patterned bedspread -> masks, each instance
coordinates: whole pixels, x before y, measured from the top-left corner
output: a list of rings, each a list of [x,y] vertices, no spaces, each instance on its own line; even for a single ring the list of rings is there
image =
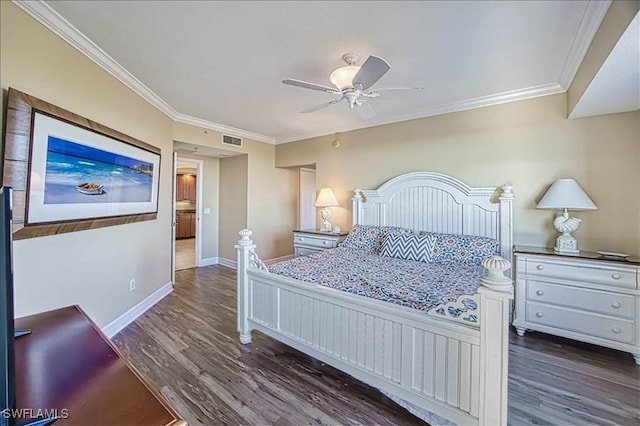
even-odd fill
[[[369,254],[362,250],[344,247],[336,248],[274,264],[268,267],[270,272],[311,283],[318,284],[351,293],[405,306],[424,311],[430,310],[440,304],[455,301],[461,294],[476,294],[484,268],[480,265],[469,265],[457,263],[428,263],[385,257],[374,254]]]

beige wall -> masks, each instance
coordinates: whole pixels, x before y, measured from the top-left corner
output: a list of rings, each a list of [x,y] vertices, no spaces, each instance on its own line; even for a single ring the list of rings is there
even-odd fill
[[[158,147],[162,150],[160,179],[159,211],[157,220],[73,233],[16,241],[14,245],[14,260],[16,317],[72,304],[79,304],[99,326],[104,326],[125,312],[171,279],[170,244],[172,122],[165,116],[91,61],[9,2],[3,0],[0,4],[0,85],[2,89],[2,104],[6,106],[6,91],[10,86]],[[135,292],[129,292],[129,280],[135,278],[138,283]]]
[[[297,169],[275,169],[275,146],[251,141],[251,152],[248,158],[248,209],[247,220],[248,226],[254,233],[253,237],[259,256],[263,259],[270,259],[293,254],[293,238],[292,231],[297,225],[297,196],[299,175]]]
[[[275,168],[275,146],[273,145],[244,138],[243,147],[234,147],[221,144],[221,133],[217,131],[198,127],[182,123],[174,123],[174,139],[200,145],[246,153],[247,205],[245,225],[253,231],[258,253],[263,260],[293,254],[292,231],[295,227],[297,219],[297,197],[298,177],[297,170]],[[225,185],[235,185],[238,171],[231,175],[227,161],[235,157],[220,159],[220,191],[219,256],[235,261],[236,256],[233,247],[239,238],[237,232],[242,228],[236,228],[241,219],[235,216],[238,210],[228,211],[237,208],[238,201],[231,197],[242,197],[241,193],[234,195]]]
[[[198,181],[202,187],[202,206],[197,206],[200,213],[200,220],[202,228],[201,241],[201,256],[204,261],[218,257],[218,245],[219,231],[218,227],[219,221],[219,174],[220,162],[218,158],[203,156],[184,154],[180,153],[178,158],[190,159],[202,161],[202,173],[197,176]],[[210,208],[210,214],[204,214],[204,208]]]
[[[243,155],[220,159],[220,191],[219,256],[231,260],[236,260],[236,253],[234,247],[239,238],[238,231],[247,227],[248,185],[248,155]]]
[[[566,120],[566,93],[534,99],[348,132],[340,135],[341,148],[332,148],[334,135],[278,145],[276,151],[276,167],[286,167],[317,163],[317,187],[332,186],[341,205],[333,210],[335,223],[346,229],[351,229],[351,191],[358,187],[366,189],[375,188],[393,176],[412,171],[434,171],[453,175],[473,186],[492,186],[509,182],[513,184],[516,197],[514,217],[515,244],[552,245],[556,234],[552,226],[552,212],[534,208],[537,201],[556,178],[574,177],[599,207],[599,211],[574,213],[584,221],[575,235],[582,249],[640,253],[640,111],[574,120]]]

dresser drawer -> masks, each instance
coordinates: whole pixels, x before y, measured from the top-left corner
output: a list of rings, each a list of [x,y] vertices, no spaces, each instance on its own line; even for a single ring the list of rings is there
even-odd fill
[[[636,288],[637,285],[635,269],[613,266],[605,268],[599,268],[585,262],[574,261],[571,265],[546,261],[540,261],[536,259],[526,259],[526,274],[531,277],[548,277],[552,278],[620,287],[627,288]]]
[[[299,245],[322,248],[322,249],[333,248],[337,246],[337,238],[324,238],[316,237],[305,235],[294,235],[294,245],[298,246]]]
[[[570,307],[604,314],[613,316],[633,319],[635,310],[635,296],[616,293],[579,288],[563,285],[559,285],[535,281],[536,280],[527,280],[527,300],[537,302],[548,303]]]
[[[581,333],[586,335],[593,336],[624,343],[634,343],[634,321],[607,317],[601,315],[554,306],[535,302],[527,301],[526,306],[526,320],[531,323],[543,325],[559,329]]]

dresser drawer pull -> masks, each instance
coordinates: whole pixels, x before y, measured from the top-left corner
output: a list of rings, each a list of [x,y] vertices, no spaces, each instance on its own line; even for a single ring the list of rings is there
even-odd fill
[[[536,294],[539,296],[540,296],[544,295],[544,291],[542,290],[537,290]]]
[[[544,269],[544,265],[538,265],[535,267],[539,270],[543,270]]]
[[[610,305],[614,308],[617,309],[621,307],[621,303],[619,302],[614,302]]]
[[[542,318],[544,314],[541,312],[536,312],[536,317],[541,318]]]
[[[614,280],[618,280],[622,277],[621,274],[617,273],[612,274],[611,276]]]
[[[299,241],[304,241],[304,237],[299,237]]]
[[[614,334],[618,334],[621,333],[621,329],[617,327],[613,327],[612,330],[612,331]]]
[[[323,245],[327,245],[328,242],[327,241],[323,241]]]

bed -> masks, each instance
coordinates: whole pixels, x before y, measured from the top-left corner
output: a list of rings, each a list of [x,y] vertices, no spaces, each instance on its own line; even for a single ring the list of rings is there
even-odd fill
[[[352,285],[346,290],[333,285],[332,276],[300,277],[295,270],[287,275],[282,272],[290,266],[271,265],[271,272],[257,256],[249,229],[242,230],[236,247],[238,255],[238,326],[241,344],[251,343],[251,331],[256,330],[333,366],[401,401],[457,424],[498,425],[507,422],[508,327],[513,288],[509,261],[512,256],[512,212],[513,194],[511,186],[472,188],[454,177],[432,172],[414,172],[395,177],[375,190],[356,189],[352,200],[354,229],[366,227],[409,230],[417,235],[433,233],[490,238],[497,241],[494,254],[483,259],[481,267],[455,268],[480,278],[476,289],[458,285],[457,293],[440,293],[436,297],[422,296],[419,301],[412,300],[411,289],[422,284],[385,294],[382,298],[367,297],[381,292],[378,287]],[[349,264],[354,263],[346,255],[361,256],[358,250],[350,254],[348,246],[330,250]],[[408,270],[383,279],[391,281],[397,277],[423,275],[412,264]],[[303,268],[312,273],[314,259],[312,254]],[[347,267],[333,267],[337,275]],[[429,271],[426,275],[449,272]]]

